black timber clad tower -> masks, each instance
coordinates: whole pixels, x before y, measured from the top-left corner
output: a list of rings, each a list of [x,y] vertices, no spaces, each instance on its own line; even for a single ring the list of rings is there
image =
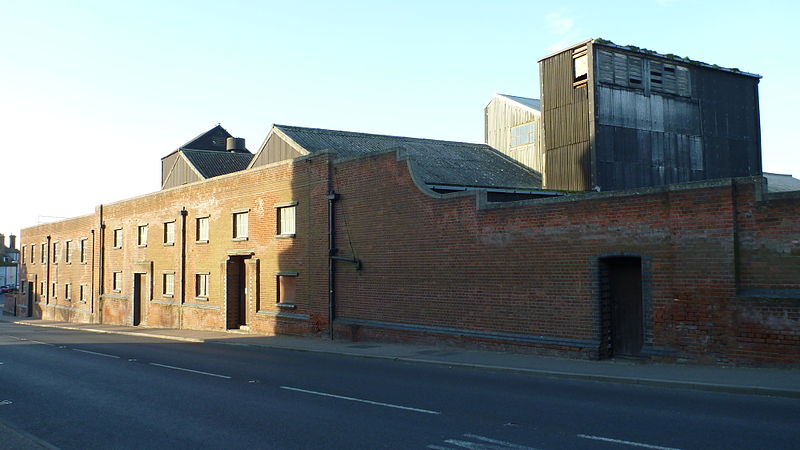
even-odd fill
[[[578,190],[616,190],[719,178],[762,175],[758,96],[758,83],[761,76],[632,47],[624,47],[599,39],[583,42],[540,60],[540,83],[546,154],[545,187],[549,189]]]

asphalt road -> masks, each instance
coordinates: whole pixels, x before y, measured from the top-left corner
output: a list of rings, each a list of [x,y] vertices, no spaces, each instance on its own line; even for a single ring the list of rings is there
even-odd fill
[[[30,436],[31,448],[50,445],[64,449],[115,448],[371,448],[498,449],[626,448],[677,449],[797,448],[800,442],[800,400],[559,379],[462,368],[453,368],[275,349],[216,344],[179,343],[142,337],[99,334],[0,323],[0,448],[19,448],[19,440]]]

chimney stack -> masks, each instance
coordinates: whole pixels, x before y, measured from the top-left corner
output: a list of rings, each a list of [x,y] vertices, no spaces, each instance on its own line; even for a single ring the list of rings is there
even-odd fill
[[[9,248],[12,249],[16,249],[16,236],[12,234],[9,237]]]
[[[245,139],[243,138],[228,137],[226,140],[226,151],[231,152],[246,152],[245,143]]]
[[[0,250],[6,248],[5,245],[5,235],[2,233],[0,233]]]

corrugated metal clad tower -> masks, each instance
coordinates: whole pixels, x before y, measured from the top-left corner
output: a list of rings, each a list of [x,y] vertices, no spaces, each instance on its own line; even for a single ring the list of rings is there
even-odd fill
[[[758,83],[761,76],[632,47],[623,47],[597,38],[583,42],[540,60],[542,113],[545,130],[546,184],[547,189],[584,190],[616,190],[719,178],[760,175],[762,171],[758,101]]]

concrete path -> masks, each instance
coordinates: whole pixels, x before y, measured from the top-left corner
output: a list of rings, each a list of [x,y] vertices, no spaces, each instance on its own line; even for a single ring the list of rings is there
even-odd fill
[[[592,361],[465,349],[453,347],[413,345],[369,342],[332,341],[324,338],[256,335],[242,332],[226,332],[149,328],[99,324],[84,324],[27,319],[5,316],[2,321],[30,326],[49,327],[90,332],[141,336],[189,342],[280,348],[292,350],[338,354],[358,357],[379,358],[410,362],[529,373],[544,376],[669,387],[748,394],[779,396],[800,398],[800,369],[788,369],[715,367],[613,360]]]

